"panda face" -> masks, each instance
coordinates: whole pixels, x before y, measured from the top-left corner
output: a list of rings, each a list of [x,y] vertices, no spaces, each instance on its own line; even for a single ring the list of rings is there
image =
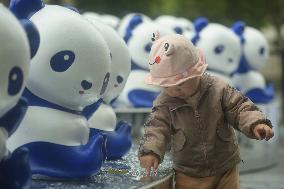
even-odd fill
[[[87,18],[92,24],[92,25],[98,29],[106,41],[111,52],[111,72],[110,81],[108,86],[107,91],[103,97],[105,102],[109,103],[120,94],[124,87],[130,71],[131,62],[130,61],[130,56],[128,48],[124,41],[113,28],[103,23],[96,19],[92,19],[87,17]]]
[[[228,28],[219,24],[215,24],[211,23],[200,32],[200,38],[196,45],[203,50],[206,58],[206,62],[208,63],[208,68],[227,74],[230,74],[237,69],[240,58],[241,52],[241,46],[238,37]]]
[[[244,56],[245,54],[246,59],[250,66],[257,70],[261,70],[265,64],[268,60],[269,54],[269,48],[267,40],[261,32],[251,27],[246,27],[243,35],[245,40],[243,46]]]
[[[36,25],[39,31],[41,39],[40,45],[37,53],[31,63],[31,71],[27,87],[36,95],[46,100],[65,107],[77,110],[81,110],[86,106],[92,104],[106,92],[110,76],[110,62],[111,60],[109,48],[101,35],[89,22],[76,12],[63,7],[57,6],[47,5],[31,17],[31,21]]]
[[[159,32],[161,36],[175,33],[171,30],[166,28],[160,27],[156,24],[148,22],[147,23],[143,23],[138,26],[134,30],[132,35],[128,42],[128,47],[130,52],[131,58],[135,64],[136,63],[139,67],[146,69],[150,69],[148,67],[148,59],[152,44],[151,38],[152,34],[158,31],[160,31]]]
[[[29,67],[29,61],[30,53],[29,49],[28,42],[26,35],[20,24],[16,19],[4,6],[0,5],[0,38],[1,44],[0,51],[0,117],[12,108],[17,102],[20,97],[27,80],[27,78]]]

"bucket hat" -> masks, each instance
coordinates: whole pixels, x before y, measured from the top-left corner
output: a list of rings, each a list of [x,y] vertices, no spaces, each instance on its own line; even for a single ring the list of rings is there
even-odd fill
[[[176,34],[167,35],[159,38],[159,34],[153,34],[153,39],[154,41],[150,52],[148,65],[149,63],[150,72],[145,78],[145,82],[151,85],[155,85],[163,87],[167,87],[171,86],[178,85],[190,79],[201,76],[206,71],[207,65],[205,62],[205,58],[201,50],[195,47],[187,38],[182,35]]]

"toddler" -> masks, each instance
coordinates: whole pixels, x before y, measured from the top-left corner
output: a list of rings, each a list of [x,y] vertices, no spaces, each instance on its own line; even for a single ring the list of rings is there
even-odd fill
[[[156,36],[151,49],[149,61],[150,73],[145,79],[147,84],[159,86],[164,89],[154,102],[152,112],[144,126],[145,128],[145,133],[140,143],[139,154],[140,166],[146,169],[147,175],[149,175],[152,167],[157,170],[158,166],[162,161],[166,150],[170,145],[173,162],[173,168],[175,172],[176,186],[177,189],[239,189],[239,175],[237,164],[241,161],[237,139],[233,129],[240,131],[250,138],[260,140],[264,139],[269,140],[273,135],[272,126],[270,120],[247,98],[237,90],[218,78],[209,75],[205,72],[207,65],[204,57],[201,51],[194,46],[191,42],[181,35],[175,34],[159,38]]]

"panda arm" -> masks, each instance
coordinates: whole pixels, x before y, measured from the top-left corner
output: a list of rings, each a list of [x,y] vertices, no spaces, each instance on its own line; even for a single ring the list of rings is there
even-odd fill
[[[26,100],[22,98],[21,98],[15,106],[10,110],[2,117],[0,119],[0,123],[1,127],[4,127],[8,133],[9,136],[13,134],[20,124],[27,110],[28,105]]]

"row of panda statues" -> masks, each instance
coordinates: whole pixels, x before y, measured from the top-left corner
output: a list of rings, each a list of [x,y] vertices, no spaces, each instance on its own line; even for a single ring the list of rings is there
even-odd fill
[[[8,9],[1,4],[0,9],[0,126],[0,186],[5,189],[24,188],[29,186],[31,174],[66,179],[88,177],[98,172],[106,159],[111,160],[121,159],[131,148],[131,125],[124,121],[117,122],[114,111],[110,104],[122,91],[130,72],[131,60],[128,48],[124,41],[113,28],[97,20],[83,17],[75,8],[44,4],[41,0],[11,0]]]
[[[186,19],[166,15],[160,16],[154,20],[147,16],[139,13],[128,14],[120,20],[116,17],[111,15],[100,15],[90,12],[80,14],[76,8],[68,6],[48,5],[41,0],[10,0],[9,9],[0,4],[0,161],[0,184],[3,189],[25,188],[29,186],[31,175],[41,175],[63,179],[84,178],[95,174],[99,171],[105,160],[117,160],[126,155],[132,145],[131,136],[132,125],[124,121],[118,122],[113,108],[124,107],[151,107],[153,101],[160,92],[160,88],[144,84],[144,77],[149,71],[147,61],[151,47],[153,34],[158,31],[161,35],[176,33],[184,35],[205,53],[210,73],[220,77],[238,88],[256,103],[270,103],[274,97],[273,85],[266,85],[265,80],[259,71],[267,61],[269,52],[268,43],[261,32],[253,28],[246,26],[244,22],[236,22],[231,28],[215,23],[209,23],[205,17],[197,18],[193,23]]]
[[[89,12],[82,14],[87,17],[98,18],[115,28],[121,37],[123,37],[129,49],[131,58],[131,70],[128,81],[124,89],[113,106],[118,107],[151,107],[153,99],[156,97],[160,90],[159,88],[143,84],[144,75],[149,71],[147,64],[148,54],[151,48],[151,40],[150,36],[157,31],[162,35],[176,33],[184,35],[190,40],[199,48],[203,50],[208,64],[208,72],[221,78],[237,88],[247,96],[255,103],[266,104],[272,102],[275,96],[272,84],[267,84],[261,72],[262,69],[268,61],[269,55],[269,47],[268,42],[263,33],[255,28],[248,26],[242,21],[235,22],[231,27],[227,27],[221,24],[215,23],[210,23],[206,18],[202,17],[196,19],[192,22],[184,18],[167,15],[160,16],[153,20],[149,17],[140,13],[129,13],[120,20],[116,17],[111,19],[110,15],[105,19],[106,15],[101,15]]]

